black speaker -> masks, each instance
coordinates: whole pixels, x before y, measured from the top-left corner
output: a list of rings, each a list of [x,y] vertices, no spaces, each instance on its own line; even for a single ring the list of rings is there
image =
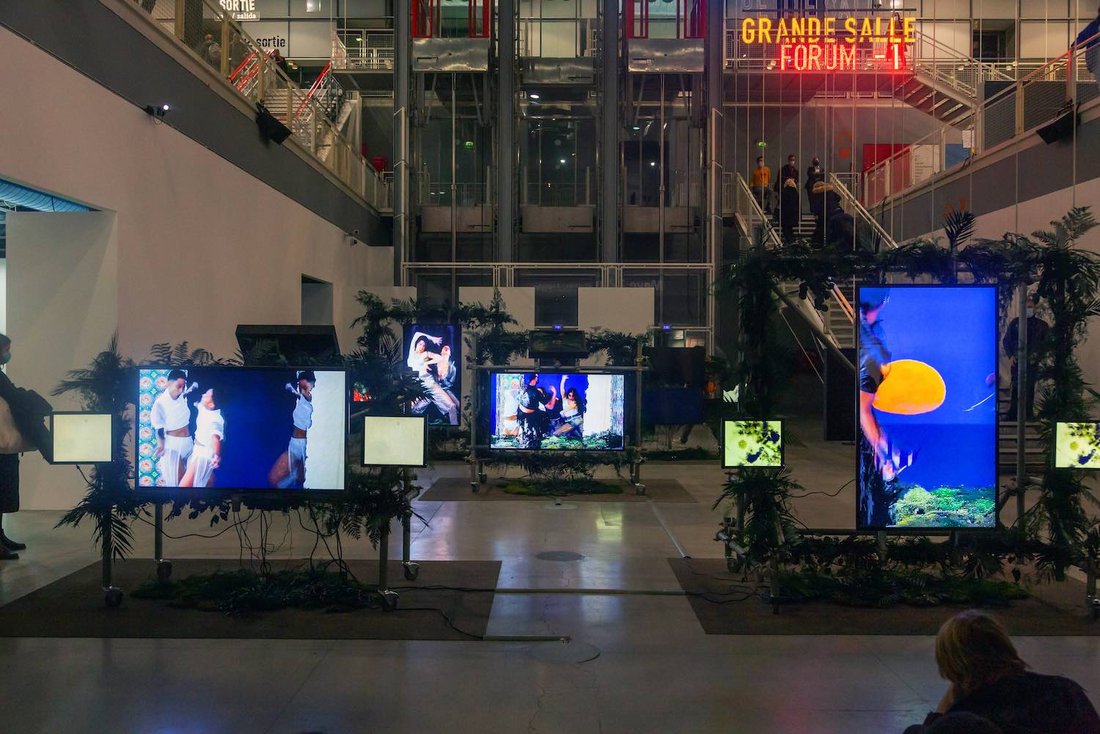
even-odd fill
[[[1038,129],[1037,133],[1047,145],[1072,135],[1075,125],[1079,124],[1079,116],[1076,112],[1072,107],[1064,112],[1053,122],[1045,126]]]
[[[291,130],[268,111],[261,103],[257,103],[257,107],[256,122],[263,138],[280,145],[290,136]]]

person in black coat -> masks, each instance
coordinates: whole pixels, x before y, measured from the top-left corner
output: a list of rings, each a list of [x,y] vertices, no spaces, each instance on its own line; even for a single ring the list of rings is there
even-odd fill
[[[923,724],[909,727],[904,734],[927,734],[961,730],[938,725],[942,719],[959,718],[963,712],[984,719],[1005,734],[1100,734],[1100,718],[1080,685],[1064,677],[1038,674],[1028,671],[1003,627],[993,618],[978,610],[967,610],[956,615],[944,623],[936,637],[935,654],[939,672],[950,684],[935,712],[930,713]]]
[[[0,371],[0,397],[9,405],[13,420],[20,434],[41,451],[46,458],[50,460],[50,436],[43,419],[53,411],[49,403],[35,392],[17,388],[4,373]],[[17,512],[19,508],[19,454],[0,454],[0,560],[18,559],[16,551],[25,549],[26,545],[10,539],[3,531],[3,515]],[[7,364],[11,358],[11,339],[0,333],[0,365]]]
[[[1027,324],[1027,343],[1026,347],[1027,363],[1026,385],[1024,392],[1026,417],[1030,421],[1034,416],[1035,396],[1036,386],[1044,344],[1050,332],[1050,325],[1035,313],[1039,303],[1039,294],[1031,294],[1026,308]],[[1002,347],[1010,362],[1011,390],[1008,411],[1003,418],[1014,422],[1018,416],[1018,399],[1019,393],[1017,361],[1019,342],[1019,320],[1016,316],[1010,322],[1002,341]]]
[[[794,229],[797,225],[800,217],[800,197],[798,187],[799,173],[797,168],[795,155],[791,154],[787,160],[787,164],[780,169],[775,185],[777,195],[780,224],[784,243],[790,244],[794,238]]]

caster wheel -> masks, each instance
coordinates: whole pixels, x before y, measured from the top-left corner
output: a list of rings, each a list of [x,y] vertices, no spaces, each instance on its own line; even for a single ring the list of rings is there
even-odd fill
[[[487,480],[487,474],[485,473],[480,473],[478,476],[478,482],[481,483],[485,483]]]
[[[171,578],[173,569],[172,562],[167,560],[159,560],[156,565],[156,574],[157,580],[163,582],[167,581]]]
[[[404,564],[403,572],[405,580],[413,581],[417,579],[419,574],[419,564],[410,562]]]
[[[471,486],[472,492],[476,494],[479,493],[480,488],[479,484],[475,482],[471,482]]]
[[[635,485],[636,495],[645,495],[646,491],[646,485],[639,483]]]
[[[380,592],[383,609],[386,611],[392,611],[398,608],[398,593],[389,590]]]
[[[121,589],[112,586],[104,589],[104,600],[107,607],[116,608],[120,606],[123,600],[123,593]]]

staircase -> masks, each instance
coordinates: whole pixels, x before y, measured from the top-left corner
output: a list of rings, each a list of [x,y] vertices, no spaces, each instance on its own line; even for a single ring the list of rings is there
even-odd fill
[[[1025,424],[1025,436],[1024,453],[1025,471],[1032,473],[1039,473],[1048,465],[1048,447],[1039,430],[1040,422],[1028,420]],[[1012,471],[1016,469],[1017,455],[1017,433],[1018,421],[1014,420],[999,420],[998,447],[998,465],[1001,471]],[[1002,385],[998,391],[998,416],[1006,416],[1009,410],[1010,385]]]
[[[917,33],[912,60],[913,74],[904,80],[893,92],[896,98],[948,124],[961,124],[975,109],[980,101],[983,81],[1013,81],[1012,77],[990,65],[965,55],[925,34]]]

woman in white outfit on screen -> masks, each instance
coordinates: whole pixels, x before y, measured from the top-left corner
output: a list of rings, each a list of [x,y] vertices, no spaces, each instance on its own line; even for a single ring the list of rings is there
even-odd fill
[[[293,427],[287,451],[276,463],[269,477],[272,485],[282,489],[303,488],[305,483],[305,469],[307,454],[307,432],[312,426],[313,407],[312,400],[312,390],[316,384],[316,376],[312,370],[298,371],[296,384],[287,383],[285,389],[297,398],[292,415]]]
[[[174,369],[169,372],[166,387],[153,403],[150,420],[157,439],[157,448],[155,453],[161,485],[167,487],[179,487],[182,474],[193,449],[193,443],[190,433],[191,412],[185,396],[199,387],[196,382],[187,387],[187,375],[183,370]]]
[[[184,475],[180,483],[180,487],[212,487],[213,472],[220,466],[222,443],[225,437],[225,421],[214,390],[209,388],[195,404],[197,412],[194,440],[195,444]]]

